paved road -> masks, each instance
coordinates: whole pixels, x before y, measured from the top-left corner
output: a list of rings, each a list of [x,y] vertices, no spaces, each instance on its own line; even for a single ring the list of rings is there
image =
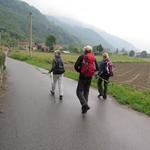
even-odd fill
[[[49,95],[50,84],[49,77],[43,74],[33,66],[13,60],[9,59],[7,60],[8,82],[8,91],[4,96],[0,98],[3,103],[3,108],[4,112],[0,115],[0,150],[150,150],[150,119],[147,117],[136,112],[119,105],[111,97],[106,101],[99,101],[97,98],[97,91],[92,88],[90,92],[90,103],[91,109],[84,117],[80,111],[80,105],[75,93],[77,82],[64,78],[64,100],[60,102],[57,95],[55,98]]]

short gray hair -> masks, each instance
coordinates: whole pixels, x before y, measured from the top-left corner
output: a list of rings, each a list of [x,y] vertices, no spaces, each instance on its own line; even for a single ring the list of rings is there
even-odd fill
[[[84,47],[83,50],[84,51],[92,52],[91,51],[93,50],[92,46],[88,45]]]

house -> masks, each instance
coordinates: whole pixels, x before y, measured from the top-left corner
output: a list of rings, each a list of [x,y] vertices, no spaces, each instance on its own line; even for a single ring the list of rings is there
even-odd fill
[[[36,44],[37,48],[37,50],[46,51],[48,50],[48,48],[44,42],[42,43],[38,43]]]
[[[61,50],[65,47],[63,45],[55,44],[54,46],[53,44],[53,49],[56,50]]]
[[[18,47],[23,50],[29,50],[29,41],[22,41],[18,42]],[[35,49],[36,47],[34,42],[32,42],[32,48]]]

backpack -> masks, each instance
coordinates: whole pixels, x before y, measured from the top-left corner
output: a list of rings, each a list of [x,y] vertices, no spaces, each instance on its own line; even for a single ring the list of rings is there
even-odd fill
[[[113,76],[113,73],[110,69],[110,62],[108,61],[104,61],[101,66],[101,70],[100,75],[101,75],[110,76],[108,77]]]
[[[103,67],[104,71],[103,69],[104,74],[109,75],[110,75],[109,64],[110,63],[106,62],[104,64],[104,69]]]
[[[58,58],[60,59],[54,59],[54,73],[57,74],[61,74],[65,72],[64,65],[62,59]]]
[[[93,54],[92,53],[88,53],[83,56],[83,57],[81,69],[81,73],[85,76],[88,77],[92,77],[94,75],[95,69],[95,58]]]

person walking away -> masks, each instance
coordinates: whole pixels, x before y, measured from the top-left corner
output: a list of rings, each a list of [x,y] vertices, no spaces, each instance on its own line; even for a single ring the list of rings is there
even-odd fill
[[[78,97],[82,107],[81,106],[82,112],[82,113],[86,113],[90,108],[88,105],[88,99],[89,91],[91,83],[92,78],[96,70],[97,72],[98,68],[98,65],[94,56],[94,54],[92,54],[92,48],[91,46],[87,46],[83,48],[84,54],[79,56],[74,66],[75,70],[80,73],[77,87],[76,91],[77,97]]]
[[[56,83],[58,82],[59,95],[59,99],[62,100],[63,98],[63,73],[65,72],[64,65],[63,60],[62,62],[61,54],[59,50],[56,50],[54,53],[54,58],[52,64],[51,70],[48,72],[53,73],[52,88],[50,92],[52,93],[50,94],[54,96],[55,94]]]
[[[98,83],[98,93],[99,91],[98,97],[99,99],[102,95],[103,97],[103,99],[107,99],[107,91],[109,80],[110,77],[113,76],[112,65],[112,63],[110,59],[109,60],[109,56],[108,53],[104,52],[102,55],[103,59],[99,64],[99,68],[98,75],[99,76]]]

